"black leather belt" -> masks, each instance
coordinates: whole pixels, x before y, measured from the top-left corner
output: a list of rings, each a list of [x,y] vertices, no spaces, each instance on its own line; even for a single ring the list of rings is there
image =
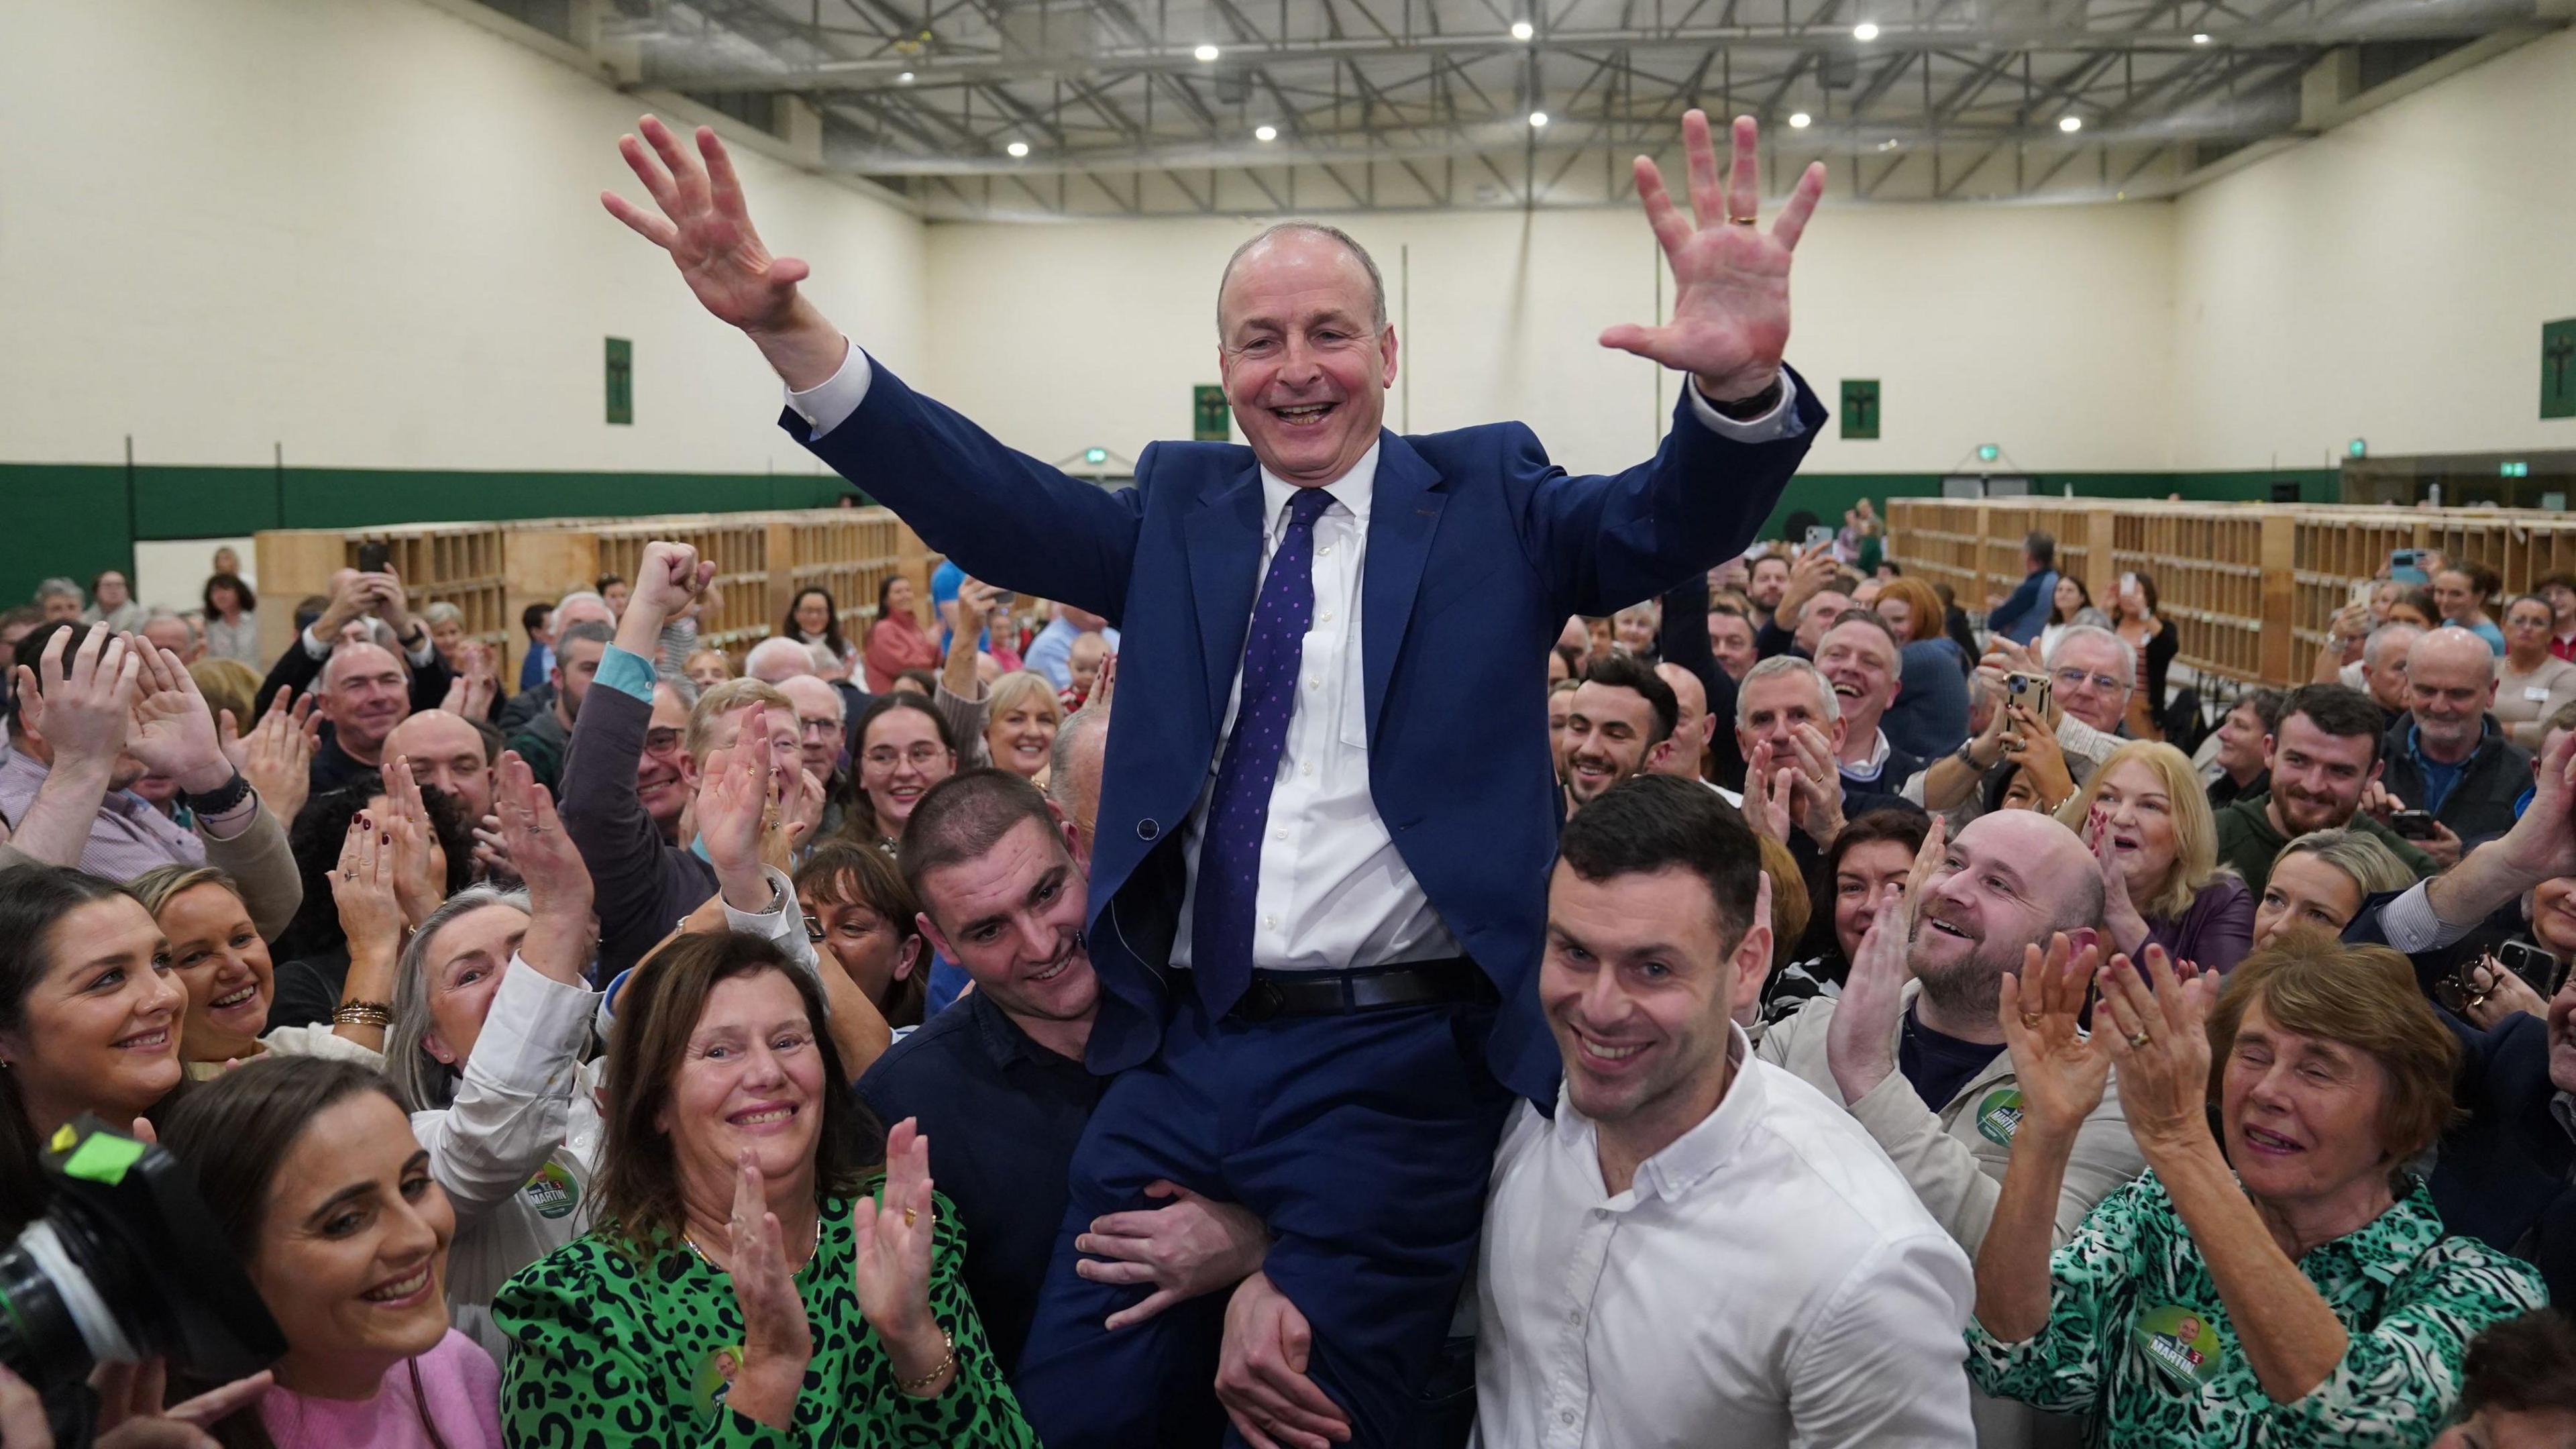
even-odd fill
[[[1337,972],[1256,969],[1245,994],[1227,1015],[1253,1023],[1277,1018],[1330,1015],[1458,1001],[1498,1000],[1490,978],[1469,958],[1457,957]]]

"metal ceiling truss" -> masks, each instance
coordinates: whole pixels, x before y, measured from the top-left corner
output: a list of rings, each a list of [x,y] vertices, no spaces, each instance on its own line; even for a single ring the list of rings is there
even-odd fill
[[[2534,0],[587,0],[602,9],[592,42],[621,55],[641,86],[710,97],[782,134],[802,124],[823,164],[908,194],[932,217],[1036,218],[1623,204],[1632,198],[1627,158],[1642,152],[1674,165],[1683,110],[1754,114],[1765,126],[1766,191],[1776,195],[1810,159],[1828,161],[1837,194],[1879,201],[2061,200],[2168,194],[2211,158],[2300,130],[2302,79],[2332,51],[2405,42],[2426,56],[2500,32],[2546,24]]]

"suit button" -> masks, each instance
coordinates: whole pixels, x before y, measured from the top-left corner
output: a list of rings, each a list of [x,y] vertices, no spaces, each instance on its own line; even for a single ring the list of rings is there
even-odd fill
[[[1153,841],[1158,838],[1160,829],[1158,822],[1151,819],[1144,819],[1137,824],[1137,834],[1140,839],[1149,842]]]

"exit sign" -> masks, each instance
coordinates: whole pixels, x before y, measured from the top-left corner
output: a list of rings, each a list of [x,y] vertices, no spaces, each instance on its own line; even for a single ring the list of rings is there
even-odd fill
[[[2523,478],[2529,476],[2529,464],[2525,461],[2506,461],[2499,464],[2499,476],[2507,478]]]
[[[2363,438],[2355,437],[2348,442],[2347,449],[2347,456],[2354,459],[2361,459],[2367,457],[2367,443]]]

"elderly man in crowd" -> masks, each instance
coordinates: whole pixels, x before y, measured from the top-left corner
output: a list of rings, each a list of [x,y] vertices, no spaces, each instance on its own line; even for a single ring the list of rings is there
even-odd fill
[[[2219,864],[2233,867],[2259,897],[2279,850],[2296,836],[2348,826],[2373,835],[2421,878],[2438,869],[2430,857],[2360,806],[2382,776],[2380,711],[2367,695],[2343,686],[2311,684],[2292,692],[2264,752],[2269,790],[2237,800],[2215,816]]]
[[[175,654],[184,667],[204,657],[205,647],[202,633],[195,623],[185,616],[169,609],[155,608],[145,615],[137,632],[156,648]]]
[[[435,709],[443,703],[453,678],[425,623],[408,612],[406,591],[395,571],[364,572],[344,567],[332,574],[322,612],[279,657],[263,681],[254,704],[262,714],[282,689],[312,692],[335,648],[342,643],[369,642],[400,659],[408,677],[409,709]]]
[[[1109,718],[1106,696],[1099,696],[1089,705],[1065,717],[1053,741],[1046,793],[1070,831],[1069,844],[1076,862],[1087,874],[1097,824]]]
[[[2088,624],[2066,628],[2041,666],[2025,648],[2008,640],[1997,643],[1978,668],[1979,681],[1990,696],[2002,700],[2011,673],[2044,674],[2050,685],[2049,718],[2035,722],[2047,738],[2031,741],[2010,708],[1997,708],[1985,726],[1950,755],[1932,762],[1906,791],[1906,798],[1961,823],[1977,816],[1994,778],[2008,767],[2032,768],[2031,749],[2054,754],[2066,778],[2055,786],[2065,793],[2088,780],[2093,769],[2123,742],[2119,734],[2138,675],[2135,649],[2112,631]],[[2007,735],[2019,742],[2024,758],[2007,759]],[[2059,804],[2062,795],[2042,797]]]
[[[555,689],[552,682],[553,658],[563,632],[581,623],[592,622],[614,627],[619,620],[599,594],[586,588],[566,593],[553,609],[548,653],[549,659],[546,675],[506,702],[496,723],[507,734],[517,731],[553,704]]]
[[[281,821],[269,812],[255,784],[282,796],[291,788],[292,763],[283,766],[290,778],[250,781],[222,751],[213,720],[192,678],[169,656],[143,659],[126,678],[130,641],[56,620],[21,638],[13,656],[17,706],[9,718],[7,748],[0,750],[0,869],[32,861],[68,866],[120,883],[164,865],[214,865],[233,876],[250,917],[263,936],[274,937],[295,917],[303,888]],[[148,771],[172,780],[190,811],[193,827],[181,828],[129,790]],[[283,716],[267,729],[286,729]]]
[[[1593,660],[1573,693],[1565,731],[1558,741],[1558,770],[1566,813],[1570,815],[1614,786],[1636,774],[1659,769],[1670,753],[1679,710],[1672,688],[1654,670],[1630,656],[1614,652]]]
[[[607,624],[589,619],[558,631],[547,681],[551,697],[549,703],[508,737],[508,747],[528,763],[538,783],[559,793],[564,762],[579,712],[614,632]]]
[[[474,875],[477,880],[504,882],[516,880],[501,844],[500,822],[495,811],[494,773],[499,753],[498,735],[448,710],[419,711],[403,720],[387,737],[382,753],[385,761],[406,760],[422,789],[435,789],[456,801],[475,829]]]
[[[827,836],[838,830],[846,810],[845,798],[849,785],[847,758],[847,723],[843,697],[830,681],[810,672],[778,681],[775,687],[790,701],[795,713],[801,768],[820,785],[824,804],[816,836]]]
[[[1081,1065],[1100,997],[1084,941],[1084,876],[1070,825],[1047,796],[1018,776],[989,768],[966,771],[931,788],[907,823],[898,862],[923,909],[917,923],[941,956],[963,968],[976,987],[890,1049],[860,1078],[856,1089],[882,1121],[916,1119],[932,1145],[932,1173],[978,1250],[967,1258],[966,1282],[996,1358],[1008,1374],[1018,1363],[1070,1196],[1070,1159],[1105,1085]],[[1113,1325],[1150,1318],[1170,1304],[1236,1284],[1257,1268],[1269,1240],[1258,1219],[1243,1209],[1175,1188],[1165,1210],[1106,1215],[1083,1238],[1081,1272],[1108,1281],[1153,1284],[1156,1294]],[[1191,1425],[1211,1439],[1221,1422],[1205,1389],[1166,1409],[1167,1425]]]
[[[40,611],[44,622],[79,622],[85,607],[85,595],[79,584],[68,578],[56,577],[42,580],[33,592],[33,602]]]
[[[2366,637],[2359,661],[2335,680],[2365,690],[2382,709],[2387,728],[2394,729],[2406,720],[2413,702],[2408,680],[2412,649],[2427,631],[2414,623],[2401,621],[2379,625]]]
[[[1808,661],[1790,654],[1761,661],[1738,686],[1735,724],[1736,741],[1746,763],[1745,812],[1753,830],[1790,847],[1804,869],[1810,869],[1840,833],[1847,816],[1846,792],[1836,761],[1846,734],[1838,699],[1828,680]]]
[[[1653,672],[1673,691],[1676,707],[1675,723],[1668,746],[1648,769],[1686,779],[1704,779],[1707,771],[1707,755],[1717,722],[1709,708],[1706,689],[1697,673],[1676,663],[1664,662],[1656,665]]]
[[[1083,638],[1096,638],[1101,642],[1096,647],[1114,654],[1118,646],[1120,632],[1099,615],[1070,604],[1057,603],[1054,617],[1032,641],[1024,658],[1024,667],[1043,676],[1060,691],[1072,687],[1071,650]]]
[[[1725,804],[1687,783],[1649,775],[1616,787],[1567,824],[1549,889],[1547,945],[1537,989],[1565,1072],[1553,1118],[1521,1103],[1497,1152],[1478,1274],[1478,1441],[1488,1449],[1609,1449],[1652,1444],[1958,1445],[1971,1431],[1961,1328],[1972,1298],[1966,1257],[1857,1123],[1814,1089],[1756,1055],[1736,1019],[1756,1002],[1772,958],[1768,895],[1756,842]],[[1724,1311],[1711,1312],[1710,1285],[1723,1285]]]
[[[1852,609],[1821,635],[1813,660],[1834,693],[1844,728],[1836,758],[1846,789],[1894,797],[1927,764],[1925,760],[1895,747],[1881,727],[1883,717],[1902,689],[1900,648],[1890,628],[1875,613]]]
[[[1858,952],[1840,997],[1818,997],[1765,1032],[1759,1051],[1844,1107],[1896,1164],[1926,1206],[1968,1254],[1977,1252],[1994,1209],[2021,1107],[2019,1087],[1996,1015],[2001,982],[2058,944],[2058,960],[2098,936],[2105,893],[2099,865],[2074,832],[2050,818],[2023,810],[1982,815],[1947,842],[1936,825],[1916,863],[1917,889],[1883,911]],[[2063,1243],[2102,1196],[2144,1170],[2115,1095],[2108,1094],[2085,1121],[2061,1190],[2054,1234]],[[2043,1422],[2022,1406],[1978,1398],[1980,1449],[2009,1449],[2032,1441],[2079,1443],[2069,1424]]]
[[[414,709],[411,691],[402,664],[391,652],[373,643],[337,644],[323,664],[316,694],[316,713],[326,724],[310,767],[310,790],[315,796],[341,788],[382,767],[385,739]]]
[[[2458,862],[2465,841],[2473,843],[2503,833],[2513,823],[2516,803],[2531,784],[2532,755],[2509,739],[2489,713],[2496,695],[2495,656],[2478,636],[2459,628],[2440,628],[2415,639],[2407,658],[2408,717],[2388,730],[2380,746],[2385,769],[2365,808],[2385,820],[2399,807],[2432,815],[2432,833],[2417,838],[2420,848],[2442,868]]]

